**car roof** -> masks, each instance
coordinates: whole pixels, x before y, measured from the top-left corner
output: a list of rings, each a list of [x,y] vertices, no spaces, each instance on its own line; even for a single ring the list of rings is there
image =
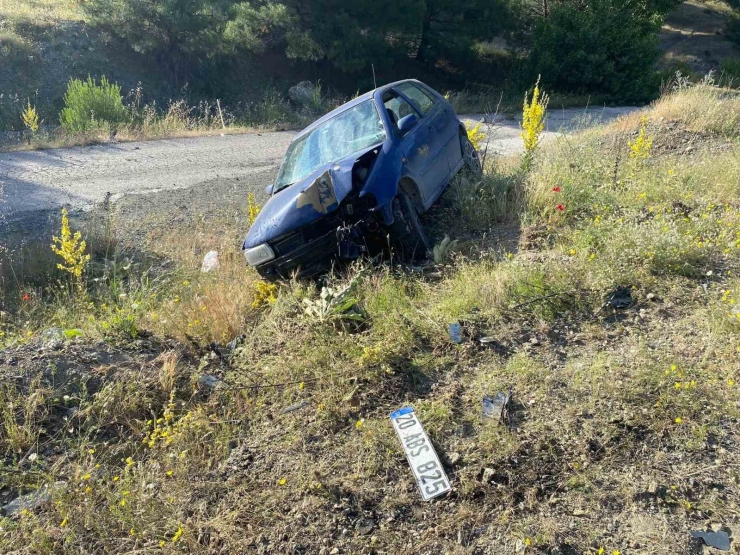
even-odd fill
[[[409,82],[418,83],[420,82],[414,79],[405,79],[378,87],[359,96],[340,106],[312,123],[296,135],[293,140],[294,141],[309,133],[327,121],[339,114],[355,106],[373,98],[378,93],[383,94],[388,90],[401,84]]]

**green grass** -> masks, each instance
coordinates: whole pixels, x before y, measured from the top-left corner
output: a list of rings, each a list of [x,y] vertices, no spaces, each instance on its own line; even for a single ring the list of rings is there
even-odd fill
[[[435,212],[435,238],[448,233],[460,242],[454,254],[425,278],[394,264],[344,270],[321,284],[290,282],[279,285],[276,302],[254,306],[257,276],[246,268],[235,245],[246,220],[193,225],[183,246],[181,229],[149,238],[150,264],[118,251],[116,264],[98,253],[83,291],[25,280],[5,290],[5,352],[27,368],[31,382],[3,381],[0,444],[5,461],[0,469],[14,495],[60,479],[68,482],[50,504],[17,518],[0,520],[3,552],[27,546],[34,552],[247,552],[259,545],[272,552],[331,550],[405,552],[411,539],[414,552],[464,552],[496,546],[507,553],[529,538],[528,552],[614,553],[679,553],[685,548],[689,530],[703,528],[708,519],[736,529],[740,479],[737,445],[740,368],[740,226],[737,100],[731,92],[698,86],[663,98],[645,113],[655,148],[645,161],[630,160],[627,143],[639,130],[639,115],[543,145],[525,172],[517,160],[499,161],[480,184],[456,184]],[[412,403],[442,458],[459,460],[447,466],[454,492],[445,501],[422,503],[388,418],[389,411]],[[338,291],[349,286],[355,316],[318,317],[305,308],[318,300],[322,285]],[[498,426],[481,418],[481,397],[513,389],[511,426]],[[37,363],[35,338],[50,324],[85,333]],[[674,136],[666,121],[698,137],[690,154],[663,148]],[[220,272],[199,274],[199,252],[216,244],[223,260]],[[634,307],[617,311],[604,303],[617,286],[631,286]],[[242,337],[233,357],[223,364],[206,346]],[[452,345],[447,330],[452,321],[461,322],[466,340]],[[33,444],[39,455],[22,474],[14,469]],[[368,537],[354,531],[360,516],[379,524]],[[222,383],[214,391],[201,383],[201,375],[216,375]],[[494,337],[491,348],[480,348],[477,337]],[[308,406],[283,414],[282,409],[302,401]],[[495,471],[491,484],[481,480],[485,468]]]

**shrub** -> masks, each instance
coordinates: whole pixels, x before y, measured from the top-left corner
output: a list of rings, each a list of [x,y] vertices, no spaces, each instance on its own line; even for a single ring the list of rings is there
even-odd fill
[[[740,58],[723,58],[720,63],[720,67],[723,74],[730,79],[735,80],[740,80]]]
[[[657,14],[625,0],[597,0],[582,6],[569,3],[558,3],[553,7],[549,18],[540,20],[534,28],[532,50],[528,64],[530,77],[542,74],[544,84],[553,90],[578,93],[604,93],[622,101],[642,101],[651,99],[657,94],[659,81],[653,66],[658,56],[657,38],[660,22]]]
[[[61,110],[60,121],[62,126],[67,132],[78,133],[99,127],[103,124],[109,124],[114,126],[128,120],[127,112],[123,104],[119,85],[111,83],[103,75],[99,85],[89,75],[86,81],[76,79],[70,80],[64,99],[65,107]]]

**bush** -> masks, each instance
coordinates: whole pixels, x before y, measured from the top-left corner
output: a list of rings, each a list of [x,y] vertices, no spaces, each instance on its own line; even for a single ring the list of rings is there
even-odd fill
[[[103,124],[115,125],[128,121],[128,115],[122,101],[120,85],[109,83],[105,76],[101,77],[100,86],[89,75],[86,81],[76,79],[70,80],[64,99],[65,105],[60,114],[60,121],[63,128],[67,131],[73,133],[84,132],[99,127]]]
[[[720,67],[723,74],[730,79],[736,80],[740,80],[740,58],[723,58],[720,63]]]
[[[607,94],[615,100],[634,102],[649,100],[657,94],[659,81],[653,68],[659,53],[657,46],[660,20],[656,13],[625,0],[595,0],[584,7],[567,3],[556,4],[548,18],[540,20],[534,28],[532,50],[528,65],[530,80],[542,74],[543,84],[549,89],[563,92]]]

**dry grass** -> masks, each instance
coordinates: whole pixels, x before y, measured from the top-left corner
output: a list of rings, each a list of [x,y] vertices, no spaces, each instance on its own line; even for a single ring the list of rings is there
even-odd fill
[[[425,279],[388,265],[328,277],[322,284],[293,282],[280,285],[276,303],[253,307],[255,274],[244,269],[229,226],[190,229],[189,242],[165,235],[148,238],[162,263],[144,279],[140,269],[121,280],[115,296],[92,288],[83,302],[36,307],[35,320],[79,327],[87,334],[39,360],[34,342],[4,351],[3,376],[16,371],[6,360],[14,356],[47,390],[32,412],[14,413],[15,425],[29,432],[39,454],[23,475],[14,471],[29,440],[22,432],[1,432],[7,497],[61,479],[69,484],[47,506],[0,522],[0,545],[6,551],[26,547],[35,552],[289,552],[510,553],[519,545],[527,553],[683,553],[690,531],[715,521],[737,531],[740,478],[737,438],[740,431],[740,318],[740,208],[737,204],[738,151],[699,148],[680,155],[656,153],[639,163],[629,159],[623,122],[543,146],[528,173],[493,176],[466,191],[480,200],[471,204],[457,191],[444,200],[442,213],[461,242],[459,253]],[[387,416],[390,410],[411,403],[445,463],[454,491],[444,499],[422,504]],[[648,116],[683,113],[697,134],[719,129],[732,140],[734,98],[699,87],[662,100]],[[339,289],[352,284],[353,313],[320,318],[304,309],[324,285]],[[482,226],[486,217],[520,225],[517,253],[488,248]],[[497,426],[481,417],[481,397],[511,388],[514,398],[510,426]],[[204,246],[216,244],[223,255],[221,270],[207,275],[197,272]],[[632,307],[617,310],[603,303],[617,286],[631,286]],[[21,399],[37,387],[31,382],[10,382],[5,399]],[[465,339],[462,345],[451,344],[447,329],[452,321],[461,322]],[[691,112],[713,114],[701,129]],[[222,344],[237,335],[241,339],[233,352]],[[43,372],[49,366],[61,369],[52,381]],[[476,340],[483,335],[494,338],[485,348]],[[509,184],[488,194],[492,182]],[[118,330],[136,331],[134,341]]]

